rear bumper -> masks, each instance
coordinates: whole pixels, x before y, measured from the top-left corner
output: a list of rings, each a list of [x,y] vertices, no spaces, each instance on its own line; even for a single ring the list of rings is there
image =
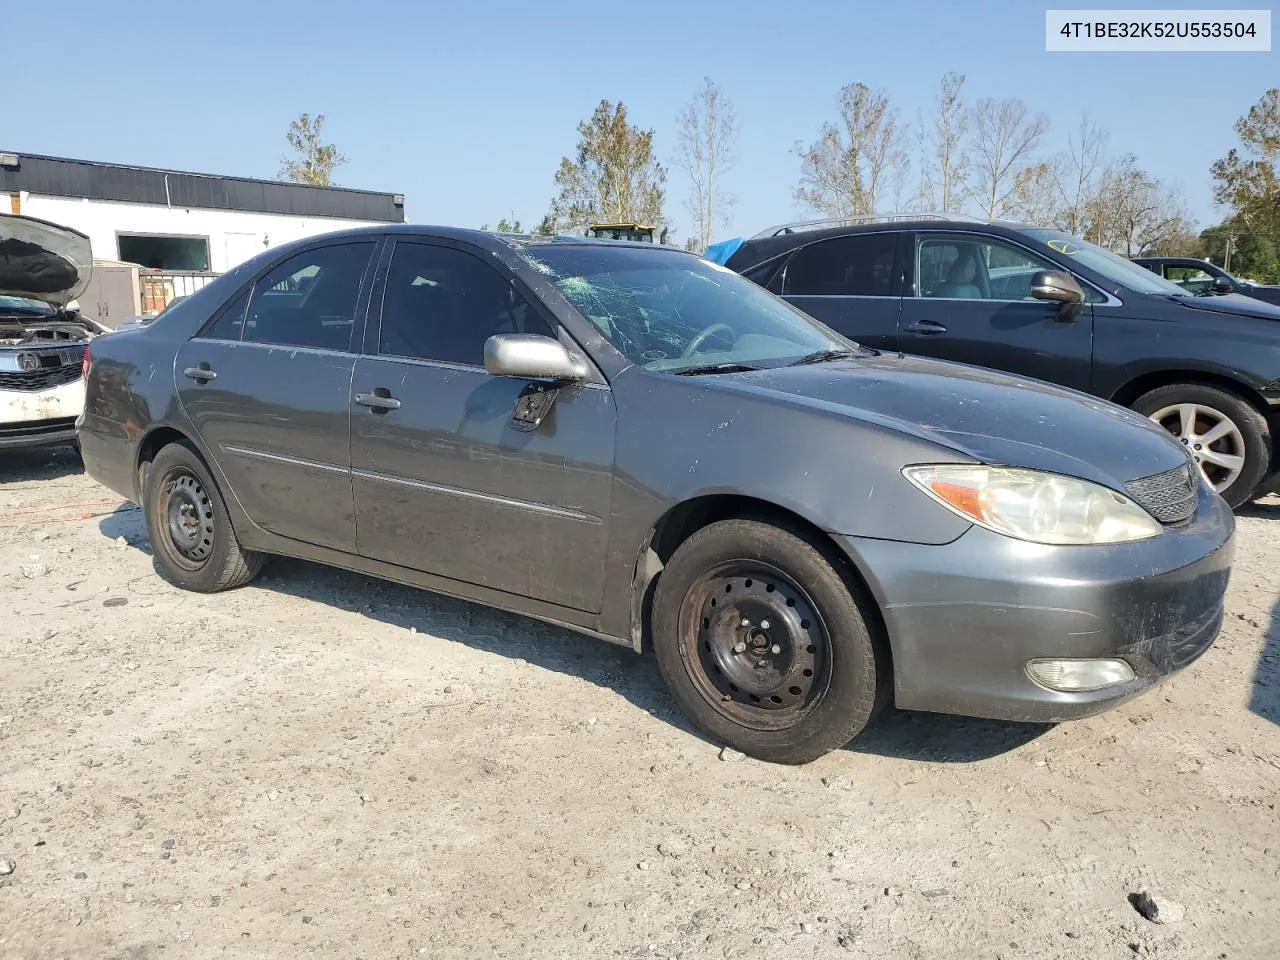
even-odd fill
[[[1223,600],[1234,552],[1234,518],[1223,501],[1202,488],[1197,512],[1190,522],[1145,542],[1112,546],[1050,547],[1019,542],[975,527],[949,545],[929,546],[846,538],[844,546],[867,577],[882,609],[893,651],[896,705],[905,708],[1018,721],[1053,722],[1096,714],[1139,694],[1196,660],[1213,642],[1223,621]],[[1091,692],[1060,692],[1038,685],[1027,673],[1027,661],[1043,657],[1124,659],[1136,675],[1131,682]]]
[[[85,393],[83,379],[38,391],[0,390],[0,449],[37,446],[74,442],[76,438],[76,419],[83,410]]]

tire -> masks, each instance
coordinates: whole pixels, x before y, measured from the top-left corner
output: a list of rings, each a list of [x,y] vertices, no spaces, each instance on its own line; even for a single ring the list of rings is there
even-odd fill
[[[184,443],[172,443],[162,448],[156,455],[145,475],[143,497],[146,523],[159,571],[166,580],[183,589],[204,593],[213,593],[245,585],[255,578],[264,564],[264,555],[241,548],[230,521],[225,503],[209,470],[194,449]]]
[[[1243,397],[1225,389],[1198,383],[1183,383],[1159,387],[1139,397],[1132,405],[1134,410],[1160,423],[1187,446],[1219,494],[1234,509],[1249,501],[1269,471],[1272,447],[1268,424],[1262,414]],[[1228,421],[1233,428],[1225,435],[1202,448],[1196,443],[1224,421]],[[1231,457],[1243,456],[1243,463],[1234,474],[1218,460],[1225,455]],[[1196,412],[1187,432],[1180,408],[1194,407]]]
[[[848,743],[868,724],[887,698],[889,672],[871,635],[863,603],[818,549],[794,533],[757,521],[736,519],[717,522],[697,531],[675,551],[659,577],[653,601],[652,633],[656,658],[670,692],[693,723],[717,741],[764,761],[804,764]]]

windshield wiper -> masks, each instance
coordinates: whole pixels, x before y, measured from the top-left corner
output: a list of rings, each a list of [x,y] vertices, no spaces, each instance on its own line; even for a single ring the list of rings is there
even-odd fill
[[[853,350],[829,349],[811,353],[796,360],[788,365],[792,366],[805,365],[858,357],[861,355]]]
[[[760,367],[737,362],[721,362],[682,369],[674,372],[678,376],[692,376],[708,374],[714,374],[757,371]]]

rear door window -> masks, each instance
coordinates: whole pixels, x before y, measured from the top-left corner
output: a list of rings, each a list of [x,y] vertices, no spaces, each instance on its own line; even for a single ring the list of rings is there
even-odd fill
[[[361,284],[376,243],[370,241],[318,247],[295,255],[257,281],[249,304],[244,341],[340,351],[350,351]]]
[[[809,244],[798,251],[787,265],[784,294],[797,296],[845,296],[890,297],[897,295],[893,272],[897,235],[892,233],[869,233],[828,239]]]

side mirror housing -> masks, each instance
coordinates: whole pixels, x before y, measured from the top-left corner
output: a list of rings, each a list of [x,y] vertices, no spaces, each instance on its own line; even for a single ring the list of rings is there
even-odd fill
[[[484,347],[484,364],[488,373],[495,376],[522,378],[546,378],[563,381],[576,381],[586,379],[589,371],[585,362],[572,356],[562,343],[550,337],[530,334],[499,334],[487,338]]]
[[[1067,323],[1078,321],[1083,308],[1084,292],[1072,276],[1064,271],[1039,271],[1033,275],[1031,283],[1031,294],[1033,298],[1045,301],[1058,303],[1060,308],[1056,320]]]
[[[1214,278],[1211,287],[1212,291],[1216,294],[1228,294],[1234,292],[1234,286],[1228,278],[1219,276]]]
[[[1063,271],[1039,271],[1033,275],[1031,282],[1031,293],[1034,298],[1064,304],[1076,304],[1083,303],[1084,295],[1082,289],[1071,275]]]

